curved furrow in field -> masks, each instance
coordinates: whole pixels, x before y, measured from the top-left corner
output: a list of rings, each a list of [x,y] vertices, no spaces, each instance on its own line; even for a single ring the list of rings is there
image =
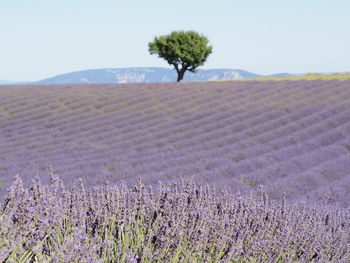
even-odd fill
[[[73,122],[73,121],[74,120],[69,121],[68,119],[68,122],[72,123],[72,121],[74,124],[76,121],[76,120]],[[80,125],[78,124],[80,123],[76,124],[76,125]]]
[[[219,128],[217,132],[216,130],[209,132],[213,135],[208,137],[204,137],[209,135],[210,134],[208,133],[196,133],[198,134],[195,139],[197,140],[195,141],[200,141],[200,145],[204,146],[210,143],[211,140],[218,141],[219,145],[220,143],[220,139],[226,139],[224,138],[231,136],[229,135],[225,135],[225,131],[223,128]],[[189,145],[192,141],[193,143],[193,138],[191,138],[186,133],[184,137],[183,135],[185,134],[180,134],[183,136],[174,141],[171,143],[182,142],[182,145]],[[248,137],[242,141],[249,141],[255,136],[251,136],[252,138]],[[153,138],[149,137],[151,138],[145,138],[145,142],[146,141]],[[291,133],[294,131],[290,130],[286,131]],[[254,149],[254,145],[249,148],[253,148],[252,150],[254,150]],[[199,143],[194,144],[198,146]],[[191,137],[195,137],[195,134],[194,135]],[[281,129],[281,128],[282,127],[278,128]],[[137,143],[134,144],[137,145]]]
[[[230,186],[234,190],[256,190],[259,184],[264,184],[272,197],[279,198],[284,191],[290,199],[306,198],[313,200],[320,198],[321,189],[344,192],[347,188],[337,182],[349,182],[346,176],[350,173],[350,169],[346,163],[350,150],[350,81],[272,81],[185,83],[169,83],[102,85],[4,86],[0,95],[0,193],[6,184],[2,183],[18,173],[24,176],[43,175],[48,172],[50,166],[68,182],[72,182],[75,177],[82,177],[92,184],[98,184],[107,179],[112,182],[123,180],[131,182],[140,176],[153,183],[160,179],[175,180],[180,176],[193,176],[213,184]],[[338,194],[335,201],[348,205]]]
[[[304,152],[317,151],[319,147],[312,146],[315,144],[318,144],[323,141],[324,145],[322,146],[328,146],[326,141],[327,137],[323,136],[320,134],[316,137],[306,139],[308,140],[298,142],[298,145],[307,145],[307,148],[299,147],[302,149],[296,152],[293,144],[287,145],[277,152],[273,147],[269,147],[265,144],[259,144],[249,147],[245,150],[234,149],[237,148],[234,143],[227,143],[227,141],[221,139],[225,139],[219,136],[214,142],[214,140],[210,143],[204,141],[203,143],[198,143],[192,146],[183,147],[185,148],[184,152],[195,153],[201,151],[202,156],[204,152],[206,158],[211,158],[210,153],[215,153],[214,149],[219,148],[224,152],[228,152],[232,156],[232,161],[236,160],[238,162],[242,159],[248,159],[252,157],[263,156],[267,156],[273,154],[281,156],[286,156],[286,158],[291,158]],[[156,154],[149,154],[143,157],[138,157],[138,159],[141,163],[145,162],[149,162],[156,161],[158,157]],[[174,157],[173,152],[168,150],[168,152],[162,152],[163,156],[167,156],[169,160]],[[336,138],[341,141],[341,134],[335,134]],[[278,158],[278,162],[283,162],[285,159]],[[333,144],[337,141],[332,141]],[[286,150],[290,147],[289,151]],[[245,140],[249,140],[249,138]]]
[[[104,126],[106,125],[102,125],[100,126]],[[89,139],[88,137],[87,139]],[[95,132],[95,134],[96,134],[96,133]],[[67,137],[67,136],[66,135],[66,137]]]

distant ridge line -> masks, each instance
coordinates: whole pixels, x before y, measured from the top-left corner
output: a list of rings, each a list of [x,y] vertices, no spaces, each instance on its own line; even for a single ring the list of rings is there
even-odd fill
[[[172,82],[176,81],[176,73],[172,68],[150,67],[132,67],[128,68],[115,68],[93,69],[78,71],[59,75],[36,82],[38,84],[69,84],[90,83],[94,84],[105,83],[125,83],[158,82]],[[238,69],[199,69],[196,73],[186,72],[184,79],[185,82],[194,81],[206,81],[251,78],[261,77],[261,75]]]

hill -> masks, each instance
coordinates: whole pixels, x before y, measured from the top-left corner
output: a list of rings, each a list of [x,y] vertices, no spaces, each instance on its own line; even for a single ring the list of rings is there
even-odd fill
[[[324,200],[325,195],[329,195],[329,202],[335,202],[347,207],[350,202],[350,81],[303,80],[299,81],[272,81],[165,83],[141,84],[42,85],[2,86],[0,96],[0,179],[2,183],[2,194],[17,173],[27,180],[38,173],[45,181],[51,169],[60,175],[65,183],[70,184],[79,176],[90,185],[99,185],[108,180],[112,183],[123,181],[133,183],[140,175],[146,183],[154,184],[160,179],[172,182],[181,177],[191,177],[218,186],[227,186],[232,191],[257,192],[261,184],[272,199],[279,199],[284,192],[287,198],[293,200]]]
[[[168,68],[158,68],[154,67],[152,68],[124,68],[96,69],[74,72],[60,75],[36,82],[39,84],[68,84],[91,83],[136,83],[145,82],[143,83],[152,82],[175,82],[177,77],[175,70]],[[229,79],[252,78],[259,77],[259,75],[244,70],[228,69],[199,69],[197,73],[186,72],[184,81],[201,81],[220,80]]]

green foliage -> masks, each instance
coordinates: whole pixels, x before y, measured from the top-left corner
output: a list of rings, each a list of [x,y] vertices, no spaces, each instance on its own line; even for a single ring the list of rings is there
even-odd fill
[[[182,81],[184,74],[187,70],[191,72],[196,72],[196,68],[204,64],[207,58],[212,52],[212,46],[208,46],[208,40],[204,35],[200,35],[196,32],[192,31],[175,31],[170,34],[154,38],[154,41],[149,43],[149,50],[150,54],[157,54],[161,58],[165,59],[169,65],[173,65],[178,74],[178,81]]]

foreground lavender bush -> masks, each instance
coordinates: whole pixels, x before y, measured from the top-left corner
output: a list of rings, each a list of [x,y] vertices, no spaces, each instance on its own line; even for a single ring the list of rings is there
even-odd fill
[[[156,190],[142,184],[141,180],[132,188],[125,185],[111,186],[107,184],[100,188],[85,189],[81,181],[70,189],[66,189],[60,179],[51,174],[51,185],[43,185],[37,177],[34,181],[30,189],[26,189],[19,178],[13,183],[1,208],[0,219],[0,262],[242,262],[350,262],[350,216],[348,212],[336,207],[321,206],[311,207],[301,204],[289,204],[284,201],[277,203],[267,199],[266,195],[262,192],[259,198],[248,196],[234,196],[225,191],[216,194],[209,186],[195,184],[191,181],[183,180],[177,184],[160,186]]]

